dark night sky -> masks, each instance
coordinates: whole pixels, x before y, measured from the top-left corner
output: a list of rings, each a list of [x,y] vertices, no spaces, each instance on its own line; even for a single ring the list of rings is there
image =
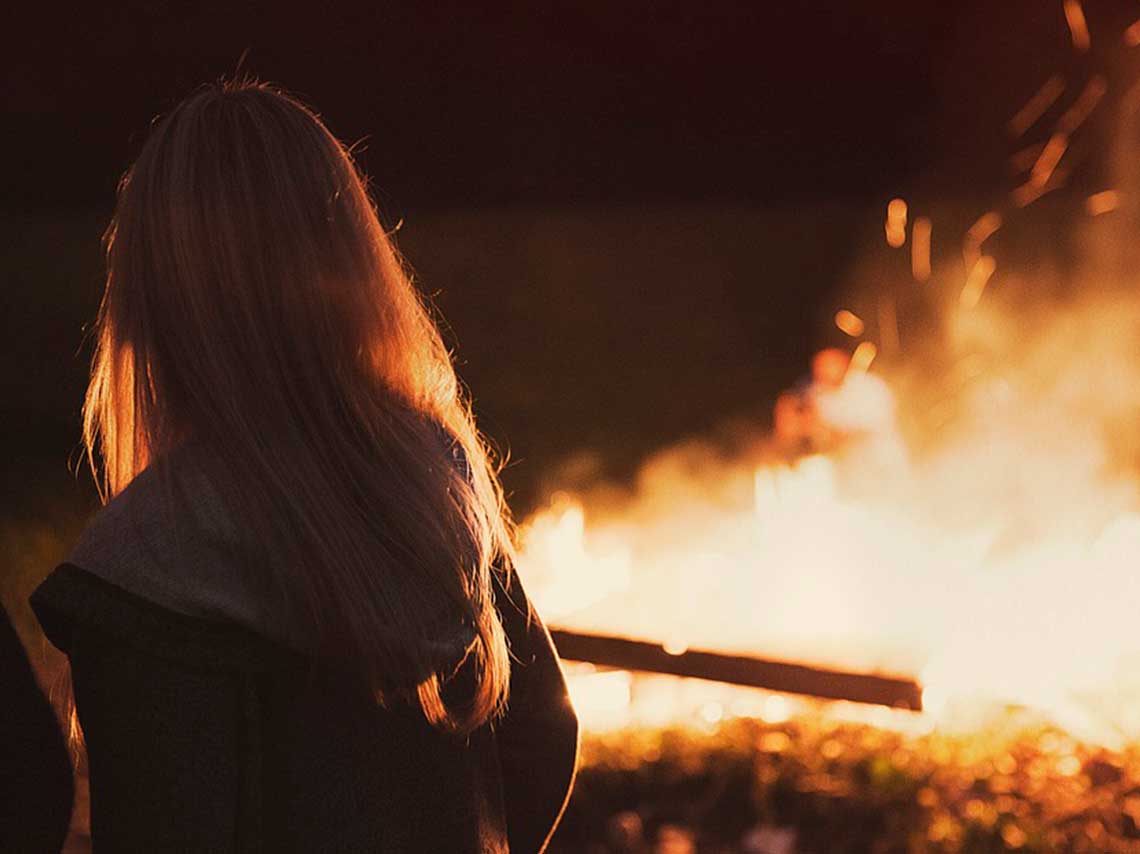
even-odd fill
[[[1133,0],[1085,0],[1094,49],[1082,58],[1073,52],[1060,0],[868,0],[856,3],[671,2],[507,3],[353,3],[323,6],[127,3],[24,9],[2,45],[0,197],[4,359],[0,432],[26,455],[56,462],[74,448],[84,371],[81,328],[92,316],[99,291],[98,236],[112,205],[115,184],[144,138],[149,121],[201,83],[242,68],[289,88],[317,107],[338,137],[355,142],[387,219],[408,218],[400,243],[439,300],[460,342],[460,368],[491,431],[511,444],[524,464],[516,484],[525,495],[542,468],[578,447],[608,446],[627,458],[709,426],[750,395],[757,413],[803,368],[856,244],[876,232],[880,206],[895,193],[929,205],[968,193],[983,198],[1006,180],[1004,122],[1054,71],[1085,78],[1140,10]],[[511,211],[545,211],[542,217],[509,219]]]
[[[464,207],[532,202],[698,200],[866,197],[954,155],[959,143],[1002,118],[1053,69],[1069,61],[1060,0],[934,2],[927,0],[779,4],[715,0],[704,3],[345,3],[285,8],[149,3],[89,4],[9,32],[17,42],[5,51],[2,99],[12,133],[5,134],[5,201],[24,208],[105,204],[150,118],[203,81],[233,70],[244,52],[248,69],[296,91],[319,107],[341,138],[369,140],[363,160],[391,201],[402,207]],[[1112,30],[1132,11],[1127,0],[1088,0],[1092,29]]]

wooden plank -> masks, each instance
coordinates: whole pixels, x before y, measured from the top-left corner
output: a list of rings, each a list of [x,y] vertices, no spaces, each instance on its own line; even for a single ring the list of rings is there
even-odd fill
[[[661,644],[624,638],[583,633],[553,628],[551,634],[561,657],[570,660],[627,670],[701,679],[795,694],[920,711],[922,707],[922,692],[917,682],[909,678],[878,674],[849,672],[745,656],[698,650],[687,650],[678,654],[667,653]]]

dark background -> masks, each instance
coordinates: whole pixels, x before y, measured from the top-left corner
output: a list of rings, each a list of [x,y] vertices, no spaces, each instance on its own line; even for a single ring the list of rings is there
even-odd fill
[[[27,13],[9,29],[3,57],[0,220],[4,357],[0,371],[5,517],[44,518],[45,507],[92,498],[86,476],[72,477],[87,357],[82,330],[97,308],[101,270],[99,238],[113,204],[115,184],[144,139],[149,122],[202,82],[242,69],[281,84],[314,105],[341,139],[354,142],[388,223],[403,221],[398,242],[447,319],[461,374],[474,393],[483,428],[513,455],[505,479],[517,511],[524,512],[539,498],[563,459],[589,449],[612,476],[626,475],[651,450],[737,417],[763,425],[775,394],[802,374],[811,351],[837,334],[827,326],[861,248],[882,243],[882,208],[891,196],[971,210],[1008,187],[1006,119],[1056,70],[1075,78],[1115,61],[1105,48],[1140,12],[1132,0],[1086,0],[1094,50],[1082,56],[1073,51],[1060,0],[869,1],[856,3],[346,3],[299,8],[125,3]]]
[[[875,286],[883,255],[907,279],[905,253],[885,249],[881,222],[887,200],[899,195],[935,219],[935,261],[960,288],[960,235],[980,212],[1008,203],[1011,152],[1047,138],[1051,125],[1095,72],[1112,76],[1140,53],[1124,50],[1119,33],[1140,15],[1136,0],[1085,0],[1093,49],[1074,52],[1060,0],[863,0],[859,2],[763,2],[401,3],[355,1],[301,6],[147,2],[25,6],[0,24],[0,443],[0,598],[38,661],[50,653],[25,602],[34,585],[65,555],[97,502],[79,453],[80,413],[90,349],[85,335],[101,293],[101,235],[111,214],[116,183],[143,142],[150,122],[202,83],[242,70],[283,85],[317,108],[337,136],[352,144],[398,243],[445,318],[461,376],[472,388],[481,425],[512,456],[503,478],[520,517],[588,459],[599,477],[627,479],[649,453],[689,436],[713,434],[728,423],[765,431],[775,396],[803,375],[815,348],[847,341],[830,324],[837,307],[861,308],[851,295]],[[1030,253],[1056,252],[1072,211],[1108,178],[1088,157],[1060,200],[1033,206],[1038,223],[1020,238]],[[1020,141],[1005,133],[1005,121],[1056,71],[1070,82],[1063,101]]]

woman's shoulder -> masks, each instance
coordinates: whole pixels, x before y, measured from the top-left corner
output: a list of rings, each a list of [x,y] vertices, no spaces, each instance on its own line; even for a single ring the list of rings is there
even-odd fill
[[[141,654],[204,670],[243,672],[268,670],[297,665],[304,660],[299,654],[253,630],[229,621],[212,620],[175,611],[113,583],[76,565],[65,562],[56,567],[30,596],[30,603],[48,639],[60,650],[70,655],[75,640],[79,635],[92,633],[133,649]]]
[[[259,573],[217,489],[189,453],[178,453],[144,470],[90,519],[48,589],[58,596],[72,590],[86,602],[135,602],[132,613],[147,612],[168,622],[182,622],[181,618],[193,618],[204,625],[240,628],[279,644],[297,645],[282,603],[272,592],[263,573]]]

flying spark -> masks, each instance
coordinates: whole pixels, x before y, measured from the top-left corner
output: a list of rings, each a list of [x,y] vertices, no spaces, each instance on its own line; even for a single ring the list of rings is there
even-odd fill
[[[848,368],[848,373],[864,373],[867,371],[877,355],[878,351],[876,346],[872,342],[864,341],[857,346],[851,357]]]
[[[1041,185],[1048,183],[1061,159],[1064,155],[1069,145],[1069,140],[1067,135],[1063,133],[1055,133],[1046,144],[1040,155],[1030,171],[1030,180],[1035,183]]]
[[[996,260],[989,255],[981,257],[976,261],[971,270],[960,296],[960,305],[966,309],[972,309],[977,306],[986,287],[996,269]]]
[[[1032,127],[1056,102],[1063,93],[1066,86],[1063,76],[1059,74],[1053,74],[1041,87],[1007,123],[1007,127],[1012,135],[1019,137]]]
[[[1025,207],[1039,199],[1045,194],[1063,186],[1068,177],[1068,170],[1064,167],[1059,167],[1053,173],[1050,180],[1044,183],[1031,179],[1011,192],[1011,197],[1015,205],[1019,207]]]
[[[862,336],[865,330],[865,325],[862,319],[849,310],[843,309],[838,312],[835,316],[834,321],[837,327],[848,336],[855,338]]]
[[[1084,12],[1079,0],[1064,0],[1064,13],[1069,28],[1074,49],[1081,53],[1089,49],[1091,41]]]
[[[888,245],[894,248],[900,248],[906,241],[907,203],[902,198],[894,198],[887,205],[887,216],[885,224],[885,232]]]
[[[963,256],[967,266],[972,267],[980,257],[983,244],[1002,227],[1003,221],[1001,214],[996,211],[989,211],[978,218],[967,231],[963,241]]]
[[[1119,207],[1120,201],[1120,197],[1118,192],[1114,190],[1106,190],[1092,195],[1087,198],[1085,202],[1086,209],[1089,214],[1095,216],[1110,212]]]

